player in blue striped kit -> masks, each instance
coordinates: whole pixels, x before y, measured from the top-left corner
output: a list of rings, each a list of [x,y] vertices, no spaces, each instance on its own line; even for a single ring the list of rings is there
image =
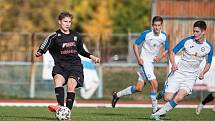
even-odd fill
[[[152,114],[150,118],[157,120],[160,120],[160,116],[167,113],[167,112],[176,107],[176,105],[180,102],[188,95],[192,93],[192,88],[197,78],[202,79],[204,78],[204,74],[209,70],[211,65],[213,54],[213,47],[205,37],[206,27],[206,23],[203,21],[196,21],[193,26],[193,35],[186,38],[180,41],[173,49],[170,53],[170,61],[172,64],[172,68],[173,74],[168,77],[167,82],[167,86],[165,90],[165,94],[164,98],[167,103],[163,105],[163,107],[159,110],[156,113]],[[183,52],[180,60],[177,65],[175,62],[175,54],[179,52],[181,49]],[[203,70],[200,73],[200,64],[206,57],[206,63]]]
[[[130,95],[136,92],[141,92],[145,84],[144,82],[148,81],[150,83],[151,91],[150,96],[152,103],[152,111],[156,113],[157,107],[157,103],[156,96],[157,92],[158,84],[156,77],[154,73],[154,67],[153,62],[157,62],[161,60],[163,57],[167,55],[169,46],[168,43],[168,39],[167,35],[163,32],[161,30],[161,26],[162,28],[163,21],[162,17],[158,16],[154,16],[152,20],[152,30],[147,30],[142,33],[141,34],[135,41],[133,47],[135,55],[140,66],[140,68],[139,72],[137,72],[139,77],[136,85],[132,85],[118,92],[113,92],[112,107],[115,108],[115,106],[118,100],[121,96],[125,96]],[[143,44],[141,48],[141,54],[139,54],[139,50],[138,45],[139,47],[142,43],[144,43]],[[164,53],[163,51],[160,55],[159,51],[162,46],[164,49]]]

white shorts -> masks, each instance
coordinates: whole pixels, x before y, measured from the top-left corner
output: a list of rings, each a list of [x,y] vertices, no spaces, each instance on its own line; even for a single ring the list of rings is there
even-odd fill
[[[173,74],[169,76],[167,80],[167,84],[165,90],[165,92],[175,93],[179,91],[181,89],[185,90],[188,93],[186,94],[190,94],[192,93],[192,89],[194,85],[197,78],[197,74],[195,73],[185,72],[181,72],[177,70],[173,73]]]
[[[143,67],[139,67],[139,71],[137,72],[138,76],[139,76],[138,81],[148,81],[156,79],[156,77],[154,73],[154,66],[152,62],[150,62],[144,61],[144,66],[143,64],[144,68],[144,72],[142,68]]]

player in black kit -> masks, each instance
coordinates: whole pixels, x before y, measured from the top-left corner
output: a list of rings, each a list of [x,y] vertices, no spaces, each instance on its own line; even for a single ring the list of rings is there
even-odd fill
[[[54,60],[55,65],[53,68],[52,75],[54,80],[56,97],[58,104],[55,106],[52,105],[48,106],[48,109],[53,112],[57,112],[56,111],[60,106],[64,106],[64,90],[63,86],[67,84],[67,91],[66,106],[70,109],[72,109],[74,100],[75,98],[75,88],[82,87],[83,85],[84,78],[83,71],[83,65],[81,64],[81,60],[78,54],[91,59],[96,63],[97,63],[101,62],[99,58],[87,52],[83,47],[83,43],[80,34],[76,32],[71,31],[70,28],[71,24],[72,16],[69,12],[62,12],[58,17],[58,21],[60,28],[60,29],[53,33],[48,36],[43,42],[40,46],[36,54],[35,53],[36,57],[39,57],[43,55],[48,49]]]

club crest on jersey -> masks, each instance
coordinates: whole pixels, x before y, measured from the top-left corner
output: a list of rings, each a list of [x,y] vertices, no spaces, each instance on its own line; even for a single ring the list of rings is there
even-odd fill
[[[74,36],[74,41],[77,41],[77,36]]]
[[[60,32],[59,34],[58,32],[57,36],[61,36]]]
[[[204,52],[205,51],[205,47],[202,47],[201,50],[201,52]]]

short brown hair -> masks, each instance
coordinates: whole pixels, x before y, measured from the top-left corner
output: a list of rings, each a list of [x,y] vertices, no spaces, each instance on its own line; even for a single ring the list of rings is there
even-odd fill
[[[193,26],[194,27],[198,27],[202,30],[206,30],[207,26],[205,21],[199,20],[200,21],[196,21]]]
[[[152,24],[154,24],[154,22],[159,21],[160,21],[162,25],[163,23],[163,18],[160,16],[154,16],[152,20]]]
[[[58,17],[58,20],[61,20],[65,18],[66,17],[70,17],[72,19],[73,18],[72,14],[71,14],[68,12],[64,12],[66,11],[62,12],[61,12]]]

